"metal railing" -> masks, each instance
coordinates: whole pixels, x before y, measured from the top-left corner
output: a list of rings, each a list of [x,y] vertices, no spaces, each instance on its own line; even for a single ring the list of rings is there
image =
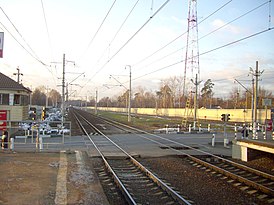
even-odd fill
[[[64,146],[67,140],[70,140],[71,136],[71,121],[65,121],[63,122],[59,121],[0,121],[1,145],[2,150],[13,150],[11,151],[20,150],[44,150],[44,149],[48,150],[52,148],[60,147]]]

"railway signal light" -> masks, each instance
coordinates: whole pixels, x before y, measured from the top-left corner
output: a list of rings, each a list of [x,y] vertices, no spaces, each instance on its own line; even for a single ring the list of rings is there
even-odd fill
[[[230,114],[226,114],[226,121],[229,121],[230,119]]]
[[[225,122],[229,121],[230,119],[230,114],[222,114],[221,116],[221,120]]]
[[[226,116],[225,118],[225,116],[227,115],[223,114],[221,116],[221,120],[224,121],[225,121]]]

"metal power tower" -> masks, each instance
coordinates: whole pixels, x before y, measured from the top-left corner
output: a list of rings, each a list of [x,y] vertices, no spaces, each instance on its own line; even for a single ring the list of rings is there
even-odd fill
[[[192,86],[187,88],[187,83],[195,79],[196,83],[200,81],[199,55],[198,36],[198,32],[197,11],[197,0],[189,0],[188,20],[187,37],[186,49],[185,60],[184,76],[183,81],[183,97],[188,96],[188,98],[186,102],[190,102],[190,98],[192,97],[191,93],[195,92],[195,96],[197,97],[197,86],[199,85],[193,84],[189,84]],[[190,103],[186,103],[185,114],[184,124],[186,124],[188,118],[190,113],[189,114],[187,110],[191,110],[192,107]],[[187,91],[188,90],[189,95],[186,95]]]
[[[188,22],[187,34],[187,42],[186,46],[185,63],[184,76],[183,93],[185,96],[186,90],[187,73],[189,73],[192,75],[188,76],[189,79],[194,79],[197,73],[198,78],[198,82],[200,78],[199,57],[198,36],[198,32],[197,11],[197,0],[189,0]]]

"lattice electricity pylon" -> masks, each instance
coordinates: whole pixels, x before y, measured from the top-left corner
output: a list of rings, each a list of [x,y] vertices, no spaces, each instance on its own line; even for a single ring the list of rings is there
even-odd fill
[[[186,91],[186,87],[187,81],[190,81],[190,79],[194,79],[197,73],[198,78],[198,82],[200,78],[199,57],[198,34],[197,12],[197,0],[189,0],[188,22],[187,35],[186,53],[185,58],[184,81],[183,84],[183,95],[185,96]],[[188,92],[191,90],[195,90],[193,86]]]

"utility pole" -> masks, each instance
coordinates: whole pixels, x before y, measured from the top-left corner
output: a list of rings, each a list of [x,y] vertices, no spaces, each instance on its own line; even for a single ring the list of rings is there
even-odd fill
[[[256,65],[255,76],[255,82],[254,97],[254,121],[255,125],[254,123],[255,126],[254,126],[256,130],[257,118],[257,111],[258,101],[257,103],[258,99],[258,79],[259,75],[258,66],[258,61],[256,61]]]
[[[48,86],[46,86],[46,104],[45,106],[47,109],[48,105]]]
[[[66,83],[66,100],[64,100],[68,102],[69,97],[68,94],[69,96],[68,89],[68,85],[70,84]]]
[[[17,73],[13,73],[13,75],[17,75],[17,82],[20,83],[20,75],[23,76],[23,73],[20,73],[20,70],[18,66],[17,69]]]
[[[97,106],[98,94],[98,90],[96,88],[95,101],[95,115],[97,115]]]
[[[65,105],[64,107],[65,99],[65,54],[63,54],[63,65],[62,80],[62,103],[61,107],[62,115],[62,124],[64,120],[64,111]]]
[[[252,80],[253,90],[253,116],[252,120],[253,134],[253,139],[254,139],[258,138],[256,136],[257,118],[257,114],[258,98],[258,82],[259,76],[265,71],[259,71],[258,65],[258,61],[256,61],[256,64],[255,73],[251,67],[250,70],[250,71],[253,76]],[[254,81],[254,76],[255,78],[255,84]]]
[[[71,62],[74,63],[75,66],[75,62],[74,61],[70,61],[66,60],[65,55],[64,53],[63,56],[63,61],[61,62],[50,62],[53,63],[62,63],[63,67],[62,74],[62,89],[61,104],[62,121],[62,122],[64,121],[65,105],[65,95],[66,95],[65,91],[66,87],[65,82],[65,67],[67,62]]]
[[[197,101],[198,93],[198,85],[203,81],[199,81],[198,83],[198,75],[197,77],[198,73],[197,75],[196,73],[195,82],[191,79],[192,83],[195,85],[195,89],[194,104],[194,123],[193,127],[195,131],[197,119],[197,111],[198,105]]]
[[[129,94],[128,99],[129,97],[128,104],[128,122],[131,122],[131,67],[132,66],[128,65],[125,67],[129,67]]]

